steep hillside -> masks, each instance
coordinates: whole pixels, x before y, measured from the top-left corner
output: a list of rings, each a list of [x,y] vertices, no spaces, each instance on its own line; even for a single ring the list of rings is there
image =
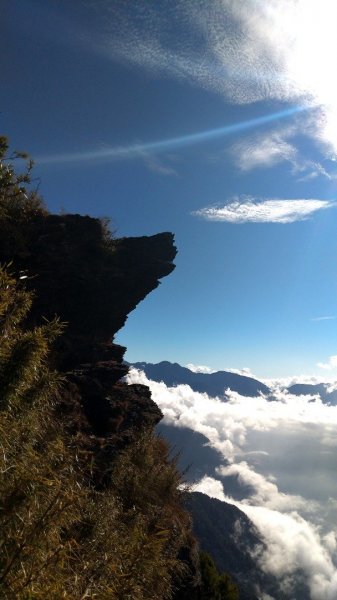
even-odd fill
[[[219,465],[220,461],[224,462],[222,455],[216,450],[210,446],[207,438],[201,434],[191,429],[173,426],[162,421],[157,425],[156,430],[169,444],[177,455],[177,463],[179,468],[184,474],[184,479],[193,484],[205,475],[211,476],[215,476],[215,470]]]
[[[202,549],[211,553],[218,568],[230,572],[236,581],[240,582],[240,600],[255,600],[268,597],[277,600],[310,600],[310,593],[307,583],[302,573],[298,573],[291,590],[285,591],[282,587],[282,582],[274,577],[263,572],[259,562],[261,556],[265,549],[265,545],[254,525],[244,513],[231,504],[195,492],[190,495],[187,505],[193,517],[193,530],[200,542]]]

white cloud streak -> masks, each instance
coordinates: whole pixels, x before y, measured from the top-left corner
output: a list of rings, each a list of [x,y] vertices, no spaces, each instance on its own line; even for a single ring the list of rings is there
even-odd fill
[[[277,223],[286,224],[298,221],[306,220],[316,212],[321,210],[330,208],[334,206],[334,202],[325,200],[311,199],[267,199],[263,200],[254,198],[249,196],[235,198],[223,206],[209,206],[193,212],[192,214],[203,218],[209,221],[219,221],[237,224],[250,222],[257,223]]]
[[[329,315],[331,316],[326,316],[314,317],[309,320],[316,322],[331,320],[335,320],[336,318],[336,316]]]
[[[311,600],[334,600],[337,595],[336,546],[336,524],[337,502],[328,498],[334,498],[336,494],[334,455],[337,449],[337,407],[324,405],[318,396],[293,396],[280,390],[272,401],[262,396],[258,398],[244,398],[235,392],[227,391],[227,401],[195,392],[185,384],[170,389],[163,383],[149,381],[143,372],[131,369],[127,379],[129,383],[142,383],[150,386],[153,398],[161,408],[166,422],[179,427],[188,427],[205,435],[212,446],[221,452],[227,464],[219,464],[214,477],[207,475],[198,482],[196,489],[216,498],[233,503],[246,513],[259,530],[268,547],[257,558],[264,570],[280,578],[287,598],[289,598],[299,569],[304,575],[310,588]],[[243,490],[248,486],[250,493],[241,501],[227,496],[223,489],[229,476],[236,477]],[[327,468],[327,473],[321,472]]]
[[[284,139],[284,136],[279,132],[272,132],[268,134],[247,138],[233,145],[231,153],[235,162],[242,171],[249,171],[255,168],[264,168],[271,167],[283,161],[287,161],[294,164],[297,158],[297,151],[294,146]]]
[[[282,162],[288,162],[291,168],[291,173],[295,176],[300,175],[297,182],[303,182],[320,177],[330,180],[336,179],[336,174],[328,172],[318,161],[314,161],[308,158],[302,157],[295,145],[289,141],[303,130],[303,118],[301,120],[284,127],[264,133],[248,136],[233,144],[230,153],[235,163],[242,172],[247,172],[257,168],[270,168]]]
[[[191,371],[197,373],[204,373],[209,374],[217,372],[217,370],[210,367],[206,365],[196,365],[192,363],[189,363],[185,366]],[[254,377],[250,369],[251,368],[246,367],[241,369],[229,368],[226,367],[222,369],[221,370],[249,377]]]
[[[241,484],[251,487],[253,492],[246,504],[255,506],[263,506],[269,509],[284,512],[297,510],[314,511],[320,508],[317,502],[310,502],[301,496],[282,493],[279,490],[275,482],[275,478],[270,475],[264,476],[258,473],[245,461],[241,461],[240,463],[234,464],[224,467],[219,467],[217,471],[219,475],[228,476],[236,476]]]
[[[324,383],[330,386],[337,384],[336,379],[333,375],[329,375],[325,372],[319,377],[316,375],[297,375],[281,378],[262,378],[256,375],[255,378],[264,383],[273,390],[281,390],[282,395],[286,390],[286,389],[292,385],[300,383],[306,384],[310,384],[315,385],[315,384]]]
[[[70,163],[88,161],[105,161],[128,160],[139,159],[144,160],[147,165],[150,160],[154,161],[154,155],[170,150],[200,144],[215,139],[233,135],[242,132],[259,127],[262,125],[285,119],[293,115],[307,110],[306,107],[295,106],[279,111],[262,115],[258,117],[242,121],[238,121],[224,126],[183,135],[172,138],[168,138],[155,141],[134,143],[123,146],[106,146],[87,151],[75,152],[37,157],[37,161],[42,164]]]
[[[204,373],[208,374],[216,372],[215,371],[215,370],[208,366],[204,365],[196,365],[192,363],[188,363],[186,366],[189,370],[195,373]]]
[[[267,4],[260,1],[206,0],[174,0],[169,4],[138,2],[130,3],[99,0],[86,3],[93,12],[91,31],[82,30],[74,22],[71,27],[71,42],[102,55],[110,60],[143,68],[156,77],[172,77],[221,95],[234,104],[246,104],[274,100],[283,103],[283,109],[295,108],[282,117],[294,117],[292,136],[301,133],[314,139],[326,157],[334,158],[337,152],[337,92],[332,75],[337,47],[334,25],[337,17],[337,7],[334,0],[293,0],[287,3],[271,0]],[[272,166],[283,160],[290,161],[295,172],[302,173],[301,182],[321,175],[334,180],[337,174],[331,174],[317,161],[301,160],[294,145],[278,132],[273,132],[257,145],[243,144],[237,159],[243,170],[265,166]],[[154,155],[169,148],[201,142],[214,136],[212,131],[156,141],[98,148],[82,152],[70,152],[52,156],[41,156],[36,160],[42,164],[67,163],[90,161],[139,159],[144,152]],[[243,127],[218,128],[216,136],[232,134],[278,120],[267,115],[267,120],[258,118],[254,124],[246,122]],[[163,175],[174,175],[176,171],[169,165],[159,165],[150,157],[145,163],[147,167]]]

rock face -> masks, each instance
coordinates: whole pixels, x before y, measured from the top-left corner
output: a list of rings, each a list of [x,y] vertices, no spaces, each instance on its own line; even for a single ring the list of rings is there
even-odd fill
[[[76,364],[104,359],[108,356],[120,362],[122,352],[117,348],[109,348],[110,341],[118,330],[124,325],[128,315],[146,295],[159,285],[159,279],[169,274],[174,268],[172,262],[176,253],[172,233],[163,233],[149,237],[110,239],[100,219],[76,215],[38,215],[25,226],[25,240],[20,240],[15,249],[4,237],[0,242],[0,258],[2,262],[14,261],[15,267],[28,275],[27,286],[35,291],[36,296],[31,317],[38,319],[41,315],[49,319],[57,315],[68,324],[63,340],[62,354],[68,368],[70,362]],[[66,340],[70,349],[66,353]],[[106,341],[107,345],[98,347]]]
[[[28,276],[23,284],[35,294],[30,320],[33,324],[41,322],[41,315],[50,320],[56,315],[67,324],[65,331],[57,343],[53,359],[56,368],[67,374],[67,381],[64,391],[64,410],[73,412],[73,420],[83,436],[85,446],[96,444],[98,460],[104,459],[108,463],[116,447],[125,443],[135,429],[147,426],[152,427],[162,418],[161,412],[152,399],[148,388],[138,385],[128,386],[119,380],[129,371],[123,360],[125,348],[113,343],[113,337],[124,324],[128,315],[146,295],[159,285],[159,279],[167,275],[174,269],[173,260],[176,253],[172,234],[164,233],[148,237],[113,239],[109,234],[104,224],[99,219],[78,215],[54,215],[39,213],[29,220],[21,230],[25,234],[16,240],[12,230],[4,231],[0,241],[0,263],[12,262],[13,270]],[[109,453],[103,442],[109,437]]]

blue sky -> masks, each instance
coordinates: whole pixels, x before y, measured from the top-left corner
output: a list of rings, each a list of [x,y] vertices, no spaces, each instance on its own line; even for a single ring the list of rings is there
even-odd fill
[[[36,175],[41,178],[40,190],[50,210],[110,217],[117,235],[149,235],[162,231],[174,231],[178,252],[175,272],[135,310],[117,340],[128,347],[127,359],[156,362],[166,359],[182,363],[205,364],[217,369],[248,368],[259,377],[282,377],[303,374],[337,378],[337,342],[337,238],[336,234],[337,144],[337,87],[334,78],[337,43],[335,33],[337,10],[334,0],[300,0],[283,4],[275,0],[156,1],[80,0],[74,3],[61,0],[4,0],[2,5],[0,118],[3,133],[9,136],[13,148],[27,150],[36,160]]]

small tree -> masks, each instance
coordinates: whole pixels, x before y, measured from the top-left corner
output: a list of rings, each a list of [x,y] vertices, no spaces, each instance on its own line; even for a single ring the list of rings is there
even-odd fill
[[[201,581],[202,580],[199,598],[201,600],[238,600],[239,596],[238,588],[233,581],[230,576],[226,573],[219,574],[213,560],[210,555],[201,551],[200,558]]]
[[[33,162],[26,153],[16,151],[11,154],[8,153],[9,147],[7,137],[0,136],[0,254],[7,257],[20,256],[25,257],[27,250],[27,244],[30,234],[29,224],[38,214],[48,214],[41,198],[38,194],[36,182],[32,178]],[[21,164],[22,172],[17,172]]]
[[[35,214],[39,212],[46,212],[45,208],[41,199],[38,194],[36,189],[31,189],[32,178],[31,177],[34,163],[27,153],[23,152],[15,151],[11,154],[8,153],[9,148],[8,139],[4,136],[0,136],[0,217],[15,216],[21,220],[25,218],[30,214]],[[18,173],[14,167],[14,161],[20,161],[24,161],[24,165],[22,173]]]

